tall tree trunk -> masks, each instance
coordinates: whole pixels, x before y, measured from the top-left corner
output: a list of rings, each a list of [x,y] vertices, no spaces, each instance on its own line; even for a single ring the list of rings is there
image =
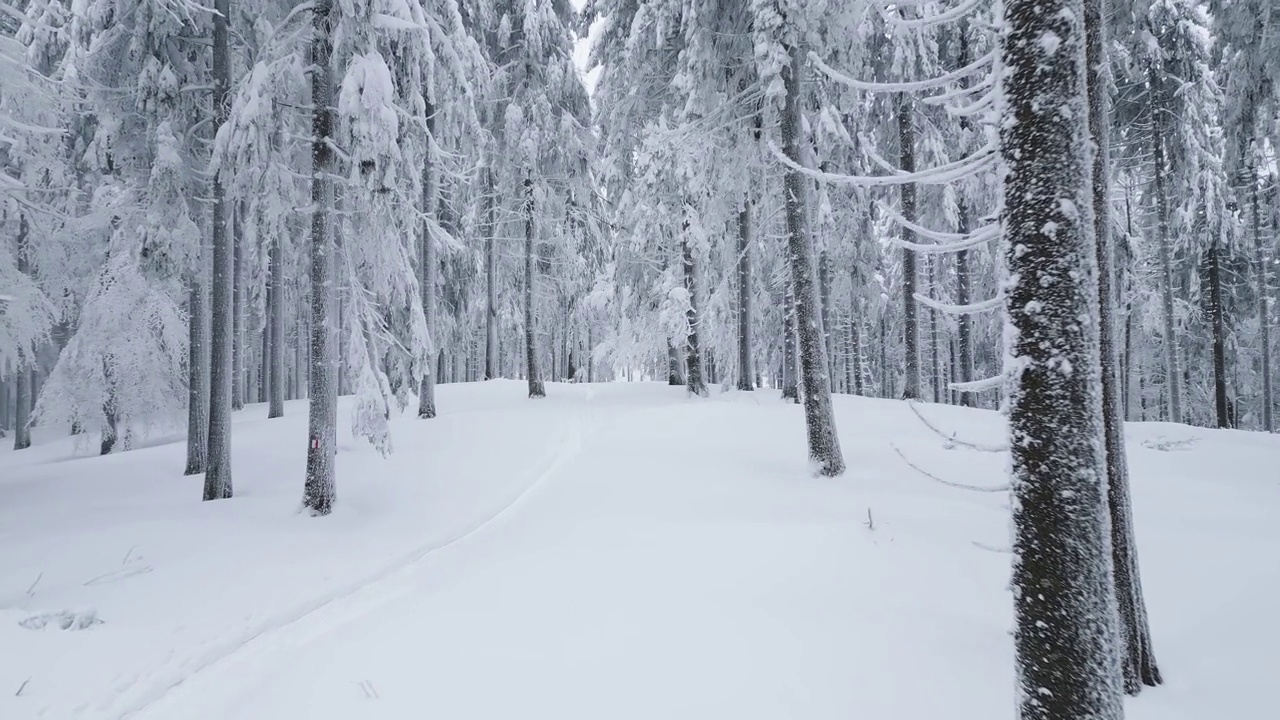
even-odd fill
[[[686,309],[686,321],[687,327],[685,339],[686,363],[686,387],[689,393],[703,398],[709,395],[703,373],[703,366],[699,332],[700,319],[698,309],[698,303],[695,259],[686,221],[681,237],[682,262],[684,286],[689,299]]]
[[[536,277],[535,256],[534,199],[532,178],[527,178],[524,182],[525,196],[525,270],[524,304],[525,316],[525,341],[528,394],[530,398],[545,398],[545,389],[540,370],[536,339],[535,284]]]
[[[1106,0],[1084,0],[1086,44],[1089,70],[1086,74],[1089,92],[1089,127],[1093,140],[1092,174],[1095,250],[1098,271],[1099,341],[1103,427],[1106,458],[1107,504],[1109,509],[1114,591],[1119,615],[1122,646],[1122,682],[1126,692],[1137,695],[1144,684],[1155,686],[1162,680],[1154,657],[1141,583],[1132,513],[1116,346],[1114,253],[1109,180],[1110,108],[1105,80],[1108,76],[1109,62],[1106,51]]]
[[[1099,361],[1097,255],[1092,218],[1083,0],[1007,0],[1002,37],[1004,115],[1000,120],[1001,151],[1005,165],[1003,253],[1007,272],[1005,305],[1013,342],[1006,349],[1010,394],[1008,404],[1014,510],[1014,557],[1015,642],[1020,720],[1121,720],[1123,713],[1111,553],[1105,508],[1106,464]],[[1058,39],[1050,50],[1045,37]]]
[[[917,291],[917,277],[915,252],[903,246],[902,251],[905,377],[903,399],[921,399],[920,374],[919,335],[915,295]],[[904,172],[915,172],[915,133],[912,115],[912,103],[907,93],[899,93],[897,100],[897,118],[900,148],[900,166]],[[900,186],[901,213],[904,218],[913,222],[917,219],[916,188],[914,184],[906,183]],[[915,242],[915,233],[904,226],[901,230],[904,242]]]
[[[959,381],[963,383],[972,382],[974,378],[974,359],[972,329],[972,318],[967,314],[959,314],[957,318],[958,365]],[[955,256],[957,283],[957,305],[968,305],[971,301],[970,254],[968,250],[960,250]],[[965,203],[961,203],[958,212],[959,219],[958,232],[963,234],[970,231],[968,210]],[[962,406],[975,407],[976,397],[974,393],[960,392],[959,402]]]
[[[820,304],[820,319],[822,323],[822,337],[827,363],[826,367],[829,384],[828,391],[835,392],[834,384],[835,380],[834,359],[835,355],[833,341],[830,286],[831,284],[829,254],[824,250],[819,253],[818,271]]]
[[[865,372],[863,362],[862,335],[861,317],[863,308],[862,304],[858,302],[856,282],[851,282],[851,310],[849,327],[850,343],[850,360],[852,379],[850,390],[853,394],[861,396],[866,394],[864,383]]]
[[[1154,179],[1157,208],[1157,239],[1161,278],[1163,328],[1170,415],[1169,420],[1175,423],[1182,423],[1181,388],[1178,355],[1178,345],[1174,312],[1172,255],[1170,233],[1169,202],[1165,185],[1166,179],[1163,108],[1152,106],[1152,141],[1154,157]],[[1148,72],[1152,88],[1160,85],[1160,77],[1154,67]]]
[[[938,317],[938,313],[931,309],[929,313],[929,328],[931,363],[931,379],[933,402],[939,405],[942,401],[943,386],[942,369],[940,361],[939,345],[940,341]],[[929,292],[934,297],[939,297],[937,278],[937,268],[938,260],[937,255],[927,258]]]
[[[795,303],[809,456],[818,473],[827,476],[839,476],[845,469],[836,429],[818,307],[811,236],[809,231],[807,197],[802,173],[789,168],[784,177],[785,210],[788,239],[787,247],[796,297]],[[797,165],[803,162],[800,143],[803,130],[800,101],[803,84],[803,51],[798,44],[789,48],[790,64],[781,71],[786,91],[781,126],[783,150],[791,161]]]
[[[31,444],[30,428],[31,412],[34,401],[34,391],[31,374],[27,368],[35,365],[35,358],[29,354],[27,349],[23,349],[18,355],[18,363],[16,369],[14,450],[28,449]],[[21,274],[30,274],[30,266],[28,232],[28,223],[25,215],[21,215],[19,222],[18,236],[15,249],[16,257],[16,269]]]
[[[798,404],[800,399],[796,370],[797,366],[796,355],[796,330],[795,326],[796,310],[792,282],[788,280],[784,300],[783,346],[782,359],[782,400],[792,400]]]
[[[1267,275],[1267,263],[1262,230],[1261,211],[1257,175],[1255,170],[1250,176],[1251,183],[1252,227],[1253,232],[1258,292],[1258,315],[1260,331],[1260,344],[1262,384],[1262,429],[1266,432],[1274,432],[1274,421],[1273,417],[1274,405],[1271,363],[1270,335],[1269,286]]]
[[[229,237],[233,252],[232,286],[233,339],[232,374],[233,379],[232,402],[233,410],[242,410],[246,400],[245,323],[244,308],[245,303],[244,282],[244,251],[242,247],[242,229],[237,204],[233,201],[230,205],[231,226]]]
[[[1215,235],[1208,248],[1209,261],[1209,290],[1214,376],[1214,388],[1216,419],[1218,428],[1229,428],[1235,426],[1229,404],[1226,378],[1227,374],[1225,352],[1225,343],[1226,337],[1222,305],[1222,285],[1220,261],[1221,256],[1220,239]],[[1211,228],[1210,232],[1220,232]]]
[[[311,273],[309,412],[308,448],[303,504],[313,516],[330,514],[336,495],[335,465],[336,451],[336,421],[335,346],[330,319],[330,306],[333,295],[333,248],[329,212],[335,198],[330,178],[333,160],[330,144],[333,129],[330,103],[333,96],[332,83],[330,21],[333,0],[313,0],[313,31],[310,46],[311,90],[313,106],[312,129],[312,233],[310,253]]]
[[[437,197],[436,182],[432,174],[434,158],[429,151],[422,169],[422,186],[421,209],[425,219],[420,223],[420,282],[422,298],[422,307],[428,335],[428,356],[423,364],[419,395],[418,418],[427,419],[436,417],[435,396],[435,358],[439,351],[437,341],[436,296],[436,269],[437,261],[434,249],[434,244],[427,218],[437,219]],[[428,134],[434,138],[435,132],[435,108],[424,92],[425,113]]]
[[[189,300],[188,397],[187,457],[184,474],[189,476],[204,473],[207,465],[209,418],[209,359],[205,335],[206,314],[202,281],[204,263],[197,259],[196,268],[187,278]]]
[[[204,501],[230,498],[232,494],[231,442],[231,415],[233,404],[235,326],[234,277],[235,269],[233,239],[228,234],[225,190],[220,175],[214,175],[213,182],[212,236],[213,261],[211,311],[211,346],[208,454],[203,493]],[[216,126],[220,127],[227,122],[230,102],[230,64],[228,44],[228,24],[230,0],[215,0],[213,39],[214,110]]]
[[[493,197],[494,187],[491,169],[485,168],[483,215],[486,229],[485,244],[486,288],[486,337],[485,356],[486,360],[484,379],[491,380],[500,376],[499,361],[498,319],[497,302],[497,260],[494,235],[496,230],[496,225],[493,219]]]
[[[283,417],[286,389],[285,364],[284,353],[286,341],[284,302],[286,291],[285,273],[284,269],[282,239],[278,235],[273,238],[269,253],[270,274],[272,291],[269,296],[268,318],[267,322],[271,330],[271,341],[268,349],[269,381],[270,396],[268,418]]]
[[[751,268],[750,256],[752,235],[752,210],[750,194],[743,197],[738,219],[738,260],[737,264],[738,286],[738,374],[737,389],[741,391],[754,391],[751,357],[752,347]]]

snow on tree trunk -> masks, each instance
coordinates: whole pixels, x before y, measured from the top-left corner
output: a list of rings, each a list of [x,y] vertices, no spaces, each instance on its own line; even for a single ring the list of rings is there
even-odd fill
[[[928,322],[930,343],[930,356],[931,364],[930,369],[931,387],[934,403],[941,403],[943,390],[942,367],[940,363],[939,348],[940,339],[938,317],[937,310],[930,309]],[[933,297],[941,297],[938,291],[937,272],[938,257],[934,255],[926,258],[929,293]]]
[[[862,307],[857,298],[857,286],[856,277],[851,278],[850,319],[849,327],[850,359],[852,382],[849,389],[853,394],[861,396],[865,395],[861,324],[861,315]]]
[[[437,259],[434,250],[434,241],[431,235],[428,218],[435,218],[437,197],[435,181],[432,175],[434,159],[429,149],[424,159],[421,179],[422,185],[421,210],[425,218],[419,223],[421,235],[419,239],[420,265],[420,288],[422,299],[422,308],[427,330],[429,352],[423,366],[420,387],[418,417],[422,419],[436,418],[435,395],[435,366],[434,359],[438,349],[435,296]],[[425,112],[428,137],[435,137],[435,109],[424,93]]]
[[[974,364],[971,316],[962,313],[957,318],[958,361],[959,381],[968,383],[974,380]],[[971,301],[971,278],[969,264],[969,251],[961,250],[955,254],[957,286],[957,305],[968,305]],[[969,232],[967,211],[962,203],[959,213],[961,220],[958,231],[963,234]],[[974,407],[976,399],[974,393],[960,393],[959,401],[962,406]]]
[[[246,348],[244,307],[245,303],[244,282],[244,256],[242,230],[237,203],[230,202],[231,226],[228,239],[233,249],[232,294],[233,339],[232,372],[232,410],[241,410],[246,402],[245,357]]]
[[[307,460],[303,504],[313,516],[330,514],[336,495],[335,467],[336,445],[336,370],[335,339],[330,318],[330,307],[333,296],[334,251],[329,211],[335,199],[331,179],[333,156],[330,145],[333,133],[331,102],[333,95],[331,56],[330,16],[333,0],[314,0],[312,11],[313,23],[309,57],[312,101],[311,245],[310,249],[311,279],[309,396],[310,400]]]
[[[540,370],[536,339],[535,282],[537,270],[535,266],[534,220],[534,195],[532,179],[527,178],[524,182],[525,196],[525,246],[524,251],[525,277],[524,298],[526,367],[529,398],[545,398],[545,389]]]
[[[828,388],[829,392],[835,392],[835,367],[834,362],[835,354],[833,342],[834,336],[832,329],[830,260],[827,252],[823,250],[819,255],[818,271],[819,275],[819,291],[821,308],[820,317],[822,324],[822,337],[827,363]]]
[[[286,387],[284,350],[286,345],[284,303],[285,289],[282,239],[278,235],[273,238],[269,253],[269,267],[271,286],[271,292],[269,296],[268,325],[271,329],[268,355],[270,396],[268,418],[283,417]]]
[[[497,229],[493,219],[493,186],[492,171],[486,168],[485,173],[483,212],[485,227],[486,305],[485,318],[486,326],[485,367],[484,380],[491,380],[500,376],[499,355],[497,295],[497,259],[494,235]]]
[[[812,243],[808,223],[808,211],[805,181],[799,170],[787,169],[784,179],[785,210],[788,239],[787,249],[795,292],[795,308],[809,453],[810,460],[819,474],[831,477],[840,475],[845,468],[836,430],[819,312]],[[803,65],[803,51],[797,43],[788,48],[791,63],[782,69],[785,94],[781,123],[783,151],[792,162],[802,164],[801,139],[803,124],[800,105]]]
[[[784,298],[784,310],[782,360],[782,399],[795,401],[798,405],[800,401],[796,370],[797,366],[796,356],[795,301],[791,280],[786,280],[787,286]]]
[[[231,498],[232,492],[231,445],[231,413],[234,401],[235,368],[234,283],[235,264],[233,244],[234,238],[228,236],[226,192],[220,176],[215,174],[213,181],[212,237],[213,257],[211,316],[210,394],[207,466],[203,491],[204,501]],[[215,122],[219,128],[227,122],[229,113],[230,67],[228,44],[228,23],[230,0],[215,0],[213,35],[213,99]]]
[[[29,354],[30,348],[25,348],[18,356],[18,364],[16,368],[14,450],[28,449],[31,444],[30,427],[31,413],[34,403],[34,391],[31,374],[27,370],[27,365],[34,365],[34,359]],[[17,272],[24,275],[30,274],[30,249],[28,241],[28,224],[25,214],[19,219],[19,227],[15,251]]]
[[[1155,685],[1162,681],[1153,654],[1139,572],[1136,541],[1133,524],[1123,418],[1120,397],[1120,379],[1115,326],[1116,293],[1109,177],[1110,113],[1106,84],[1109,62],[1106,51],[1105,0],[1085,0],[1086,54],[1088,58],[1089,126],[1093,142],[1092,173],[1095,249],[1097,267],[1099,310],[1099,341],[1103,422],[1106,458],[1107,504],[1109,509],[1114,589],[1120,622],[1123,682],[1126,693],[1137,694],[1144,684]]]
[[[903,399],[920,399],[920,371],[919,336],[916,301],[914,297],[917,292],[916,254],[907,247],[902,247],[905,372],[903,395]],[[900,93],[897,99],[896,107],[900,149],[900,166],[904,172],[915,172],[915,133],[912,115],[912,102],[906,93]],[[912,183],[904,183],[900,187],[902,217],[911,222],[917,221],[916,186]],[[904,226],[901,231],[903,241],[909,243],[916,241],[915,233]]]
[[[1154,160],[1154,175],[1157,211],[1157,240],[1160,268],[1162,314],[1166,370],[1166,382],[1169,401],[1169,421],[1177,423],[1182,421],[1180,378],[1173,296],[1173,275],[1170,230],[1170,211],[1166,185],[1166,177],[1164,129],[1161,108],[1153,106],[1152,141]],[[1157,74],[1154,68],[1149,72],[1153,86],[1157,81]]]
[[[189,295],[188,398],[187,459],[184,475],[194,475],[206,472],[209,422],[209,356],[205,337],[206,312],[201,278],[203,274],[203,261],[197,260],[197,270],[188,277]]]
[[[1099,359],[1097,257],[1094,241],[1088,141],[1086,66],[1082,0],[1006,0],[1002,35],[1003,115],[1000,119],[1001,152],[1005,166],[1003,251],[1006,267],[1006,339],[1014,524],[1015,647],[1021,720],[1120,720],[1123,712],[1105,486],[1106,470]]]
[[[696,276],[697,269],[688,224],[686,223],[681,238],[683,276],[684,288],[687,294],[685,347],[686,355],[686,387],[689,393],[701,397],[706,397],[709,393],[703,375],[703,365],[699,334],[700,319],[699,315]]]
[[[1262,429],[1266,432],[1274,432],[1273,414],[1274,406],[1271,366],[1269,303],[1269,294],[1267,278],[1267,260],[1263,235],[1257,173],[1250,172],[1251,188],[1251,215],[1254,246],[1258,303],[1259,339],[1260,345],[1262,384]]]
[[[755,387],[753,381],[751,356],[752,346],[751,270],[752,210],[750,196],[745,196],[742,201],[738,219],[738,256],[737,260],[738,292],[738,376],[737,389],[741,391],[752,391]]]

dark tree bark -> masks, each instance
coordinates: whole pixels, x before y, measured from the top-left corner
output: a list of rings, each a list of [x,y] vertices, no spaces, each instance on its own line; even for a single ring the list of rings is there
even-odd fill
[[[242,242],[242,227],[236,202],[230,202],[231,228],[228,234],[233,251],[232,272],[232,314],[233,320],[232,339],[232,410],[242,410],[246,401],[245,323],[244,310],[244,264]],[[231,81],[227,79],[228,89]],[[229,105],[229,97],[225,102]]]
[[[286,283],[284,277],[283,250],[281,237],[275,236],[269,250],[269,268],[271,284],[271,290],[269,294],[268,325],[271,329],[271,340],[268,348],[269,406],[268,418],[283,417],[286,387],[284,352],[286,344],[284,302]]]
[[[913,251],[904,247],[902,251],[905,372],[905,378],[902,397],[906,399],[920,399],[920,372],[919,335],[916,300],[917,286],[916,256]],[[912,102],[907,94],[900,93],[897,100],[897,118],[900,147],[900,166],[904,172],[915,172],[915,133],[912,115]],[[906,183],[900,186],[901,213],[905,219],[913,222],[917,219],[916,188],[914,184]],[[915,242],[916,237],[914,232],[904,227],[901,231],[905,242]]]
[[[525,191],[525,278],[524,297],[526,367],[529,398],[545,398],[545,389],[540,370],[536,339],[535,282],[537,271],[535,266],[534,219],[534,206],[533,183],[531,178],[526,178],[524,185]]]
[[[483,214],[485,225],[486,319],[485,369],[484,380],[491,380],[500,376],[499,361],[498,316],[497,305],[497,260],[494,236],[496,229],[493,217],[493,198],[494,186],[491,169],[485,168]]]
[[[437,190],[432,172],[434,159],[429,150],[422,169],[422,186],[421,209],[425,219],[420,223],[419,254],[420,258],[419,277],[422,307],[429,339],[428,344],[430,351],[423,364],[419,395],[418,418],[423,419],[436,418],[435,393],[435,365],[433,354],[437,353],[436,290],[437,260],[434,248],[434,243],[427,218],[436,219]],[[435,137],[435,108],[424,93],[425,110],[428,135]]]
[[[212,212],[213,273],[212,282],[210,390],[208,444],[208,460],[203,491],[204,501],[230,498],[232,494],[231,445],[231,417],[236,367],[234,357],[236,308],[234,295],[235,251],[233,247],[234,239],[228,236],[225,190],[220,175],[215,175],[213,182],[214,206]],[[227,122],[230,102],[230,65],[228,43],[228,24],[230,0],[215,0],[213,36],[214,113],[216,126],[220,127]]]
[[[738,220],[738,260],[737,264],[738,288],[738,372],[737,390],[750,391],[754,390],[751,356],[752,348],[751,267],[750,255],[752,240],[752,210],[750,195],[743,197]]]
[[[785,209],[788,242],[787,247],[795,293],[795,307],[809,456],[818,473],[827,476],[838,476],[846,469],[836,430],[819,312],[812,243],[808,225],[807,197],[802,173],[789,168],[784,177]],[[786,91],[781,126],[783,152],[796,165],[803,163],[800,143],[803,130],[800,101],[803,83],[803,51],[797,44],[789,48],[790,64],[782,69],[782,77]]]
[[[309,56],[313,108],[312,121],[312,166],[311,181],[312,219],[310,256],[311,272],[309,412],[308,448],[303,505],[313,515],[322,516],[330,513],[336,497],[335,459],[336,455],[336,423],[335,342],[329,317],[333,293],[333,257],[334,251],[329,212],[335,200],[331,179],[333,157],[330,145],[333,129],[331,102],[333,95],[331,60],[332,51],[331,26],[332,0],[314,0],[312,12],[313,28]]]
[[[1214,373],[1214,390],[1217,427],[1228,428],[1235,426],[1230,411],[1227,391],[1225,347],[1226,334],[1222,306],[1222,285],[1220,261],[1221,255],[1219,239],[1215,234],[1207,251],[1209,258],[1208,279]]]
[[[209,421],[209,358],[205,335],[206,314],[203,289],[201,285],[202,262],[197,261],[197,269],[188,276],[189,300],[188,396],[187,459],[184,475],[204,474],[207,466],[207,452]]]
[[[1097,257],[1092,210],[1083,0],[1007,0],[1002,37],[1004,117],[1000,118],[1001,152],[1005,163],[1003,252],[1007,271],[1006,314],[1011,325],[1009,421],[1014,507],[1014,549],[1015,647],[1019,689],[1019,717],[1023,720],[1120,720],[1123,712],[1111,555],[1105,508],[1106,463],[1099,359]]]
[[[1092,180],[1096,263],[1098,268],[1099,332],[1102,408],[1106,457],[1107,503],[1109,509],[1114,589],[1120,621],[1123,682],[1126,693],[1137,694],[1144,684],[1157,685],[1162,681],[1154,658],[1140,578],[1135,533],[1133,525],[1123,418],[1120,397],[1121,385],[1117,357],[1115,312],[1118,304],[1115,296],[1114,257],[1109,178],[1110,111],[1105,80],[1108,71],[1105,22],[1107,0],[1084,0],[1086,44],[1089,71],[1086,75],[1089,89],[1089,127],[1093,139]]]
[[[1251,169],[1250,174],[1251,206],[1251,222],[1253,235],[1258,294],[1258,316],[1260,331],[1260,341],[1262,396],[1262,428],[1264,432],[1274,432],[1274,421],[1273,417],[1274,405],[1271,360],[1270,335],[1270,312],[1269,289],[1265,243],[1263,236],[1260,202],[1256,170]]]

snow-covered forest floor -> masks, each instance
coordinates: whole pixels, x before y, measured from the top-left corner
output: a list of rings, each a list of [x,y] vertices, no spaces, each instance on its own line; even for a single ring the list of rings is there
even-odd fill
[[[304,464],[305,402],[289,404],[286,419],[267,421],[265,405],[250,406],[234,418],[235,499],[204,504],[200,477],[182,477],[185,447],[180,437],[153,438],[132,451],[98,458],[90,446],[39,428],[33,449],[0,453],[0,718],[292,719],[383,718],[611,720],[665,718],[951,720],[998,720],[1015,714],[1007,493],[963,490],[927,478],[906,460],[946,481],[988,487],[1006,483],[1006,455],[948,443],[924,426],[905,403],[836,396],[837,419],[849,472],[837,479],[814,478],[805,466],[802,409],[781,403],[773,391],[718,394],[704,402],[661,384],[550,385],[546,401],[526,401],[520,382],[440,386],[438,420],[394,420],[395,453],[385,459],[343,430],[339,437],[337,511],[321,520],[298,514]],[[1161,424],[1134,424],[1127,429],[1142,567],[1156,651],[1168,683],[1128,702],[1128,717],[1145,720],[1266,717],[1280,649],[1274,602],[1280,594],[1280,437]],[[923,416],[966,441],[994,447],[1003,443],[1002,420],[992,412],[922,404]]]

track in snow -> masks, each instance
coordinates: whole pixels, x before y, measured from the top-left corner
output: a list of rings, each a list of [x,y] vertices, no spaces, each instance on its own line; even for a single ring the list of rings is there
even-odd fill
[[[442,543],[438,542],[415,549],[369,576],[338,590],[315,598],[289,611],[270,617],[175,669],[173,673],[136,692],[122,692],[114,704],[101,713],[100,717],[114,720],[183,717],[170,706],[181,707],[188,696],[200,697],[199,685],[217,684],[223,675],[234,676],[237,669],[269,656],[279,649],[303,644],[325,633],[365,616],[413,590],[415,570],[439,553],[466,542],[509,517],[578,456],[584,447],[589,418],[594,417],[588,406],[594,394],[589,387],[583,397],[584,406],[576,413],[558,443],[558,449],[528,485],[513,500],[473,526]]]

